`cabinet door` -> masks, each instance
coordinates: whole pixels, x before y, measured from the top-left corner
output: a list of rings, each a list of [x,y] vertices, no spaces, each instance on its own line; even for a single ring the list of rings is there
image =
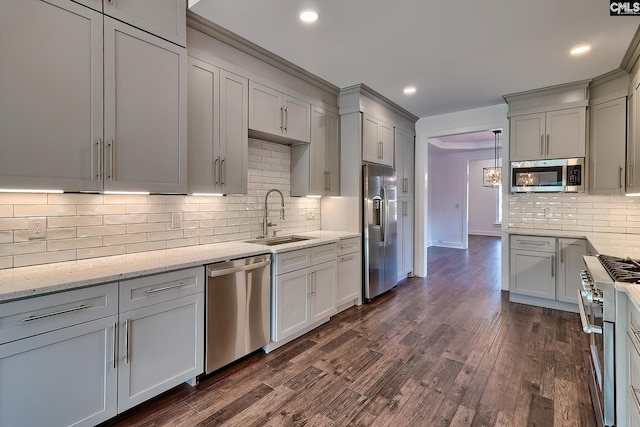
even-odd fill
[[[353,253],[343,255],[338,258],[337,263],[337,298],[336,306],[340,307],[347,303],[359,300],[361,298],[362,286],[361,271],[362,273],[361,252],[358,251]]]
[[[398,239],[398,249],[401,253],[399,257],[398,279],[403,279],[413,272],[413,202],[410,200],[404,200],[399,202],[400,206],[399,219],[399,233],[402,237]]]
[[[589,194],[599,194],[603,195],[624,193],[624,182],[626,135],[626,98],[622,97],[614,100],[595,105],[590,108],[590,123],[589,190]]]
[[[187,165],[186,126],[187,58],[185,49],[105,16],[104,20],[105,30],[104,50],[105,66],[105,147],[106,169],[105,190],[146,191],[161,193],[186,193]]]
[[[219,177],[218,173],[220,169],[219,147],[220,139],[220,121],[219,86],[220,71],[217,67],[194,58],[190,57],[188,67],[188,156],[188,192],[213,193],[219,192]]]
[[[634,193],[640,192],[640,85],[638,85],[633,92],[629,99],[628,105],[629,109],[629,117],[630,121],[628,130],[629,134],[629,140],[627,144],[627,182],[626,191]]]
[[[550,299],[555,299],[555,292],[556,288],[555,284],[556,278],[555,254],[548,252],[541,252],[521,250],[511,250],[511,281],[510,292],[518,294]]]
[[[220,71],[220,164],[221,188],[224,194],[247,194],[248,154],[248,79],[239,76],[224,70]]]
[[[362,159],[369,162],[380,163],[382,158],[382,152],[381,141],[378,133],[379,129],[378,121],[370,116],[363,114],[362,121]]]
[[[313,306],[312,311],[311,323],[328,317],[336,312],[337,280],[337,263],[335,260],[330,262],[324,263],[313,267],[312,280],[311,297],[310,301]]]
[[[283,134],[283,120],[282,95],[280,92],[250,80],[249,85],[249,128],[258,131],[280,136]]]
[[[307,143],[311,141],[310,133],[311,127],[311,105],[303,101],[285,94],[283,100],[284,113],[283,136],[299,141]]]
[[[48,2],[36,0],[23,0],[4,3],[0,17],[0,117],[0,187],[22,189],[57,189],[69,191],[97,191],[102,189],[102,183],[98,179],[99,148],[102,140],[103,106],[102,14],[70,1],[52,0]]]
[[[637,395],[635,390],[630,387],[627,392],[627,406],[628,410],[626,415],[627,427],[640,427],[640,407],[639,409],[640,401],[640,396]]]
[[[312,109],[312,131],[310,148],[309,167],[309,194],[318,195],[324,195],[327,188],[327,170],[325,164],[326,157],[325,152],[327,148],[327,115],[325,110],[319,107],[314,106]]]
[[[587,254],[586,240],[581,239],[572,239],[560,238],[558,241],[559,260],[558,271],[558,286],[556,300],[578,304],[577,295],[577,291],[582,288],[579,274],[584,268],[583,256]]]
[[[275,314],[274,319],[274,331],[273,341],[279,341],[303,329],[309,324],[310,318],[310,313],[308,300],[311,292],[310,274],[311,270],[307,268],[276,276],[276,289],[274,293],[275,297],[273,313]]]
[[[546,112],[546,158],[562,158],[585,157],[586,131],[586,109],[582,107],[570,109]]]
[[[115,315],[5,344],[0,346],[0,426],[93,426],[116,415],[117,389],[117,377],[114,356],[115,327],[118,319]]]
[[[326,131],[325,154],[326,186],[325,195],[336,196],[340,196],[340,139],[339,116],[331,112],[327,112],[326,119]]]
[[[392,167],[394,166],[394,126],[383,122],[379,122],[378,134],[381,141],[381,151],[382,155],[380,163]]]
[[[510,160],[514,161],[525,160],[531,160],[544,158],[545,152],[545,113],[534,114],[519,116],[514,116],[510,118]]]
[[[397,171],[398,185],[398,196],[400,199],[413,197],[414,154],[414,135],[396,127],[395,156],[395,166]]]
[[[104,2],[104,13],[107,15],[127,23],[177,44],[181,46],[186,46],[186,2],[182,0],[110,0]]]
[[[118,378],[118,411],[122,412],[183,382],[195,377],[203,372],[204,337],[203,333],[204,323],[204,293],[199,293],[170,301],[145,307],[120,314],[120,347]]]

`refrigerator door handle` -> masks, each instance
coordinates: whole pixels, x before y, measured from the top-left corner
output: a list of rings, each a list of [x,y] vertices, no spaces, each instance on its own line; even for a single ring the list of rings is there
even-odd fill
[[[388,222],[387,224],[388,218],[388,204],[387,191],[386,186],[383,186],[381,190],[382,202],[381,212],[382,216],[381,221],[381,243],[386,243],[386,237]]]

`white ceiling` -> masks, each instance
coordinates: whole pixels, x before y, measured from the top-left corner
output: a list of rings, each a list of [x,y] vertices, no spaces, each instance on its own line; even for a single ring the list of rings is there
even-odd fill
[[[419,117],[429,116],[503,103],[502,95],[596,77],[619,67],[639,23],[637,17],[609,16],[609,2],[602,0],[460,0],[456,2],[428,0],[201,0],[192,7],[192,11],[340,87],[363,83]],[[320,20],[311,26],[297,21],[297,12],[308,7],[313,7],[320,12]],[[569,57],[568,52],[571,47],[584,43],[592,44],[592,52],[582,57]],[[417,86],[417,94],[404,96],[401,89],[408,85]]]

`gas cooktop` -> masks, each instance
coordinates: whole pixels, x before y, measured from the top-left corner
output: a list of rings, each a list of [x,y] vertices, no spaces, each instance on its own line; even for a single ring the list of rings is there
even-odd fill
[[[628,283],[636,283],[640,284],[640,262],[629,258],[622,258],[604,255],[597,255],[601,263],[607,271],[614,281]]]

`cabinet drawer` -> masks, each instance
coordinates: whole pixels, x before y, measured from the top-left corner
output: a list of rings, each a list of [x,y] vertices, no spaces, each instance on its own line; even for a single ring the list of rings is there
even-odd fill
[[[360,251],[360,237],[355,237],[341,240],[337,243],[337,255],[340,256]]]
[[[633,304],[630,299],[627,299],[628,323],[628,334],[632,343],[640,354],[640,313]],[[638,384],[639,389],[640,388],[640,384]]]
[[[309,249],[302,249],[289,252],[275,254],[275,269],[274,274],[278,275],[305,268],[311,265],[311,253]]]
[[[325,262],[331,261],[335,261],[337,256],[337,243],[330,243],[332,244],[323,245],[310,248],[311,254],[311,264],[313,265]]]
[[[112,283],[30,298],[0,304],[0,344],[36,335],[77,324],[117,314],[118,310],[117,295],[117,284]]]
[[[533,251],[554,252],[556,251],[555,247],[556,239],[553,237],[531,236],[511,235],[511,249],[521,249]]]
[[[627,338],[628,376],[629,391],[632,393],[633,400],[635,401],[636,405],[640,406],[640,355],[631,342],[634,339],[628,334]]]
[[[181,297],[201,292],[204,292],[204,281],[205,277],[204,266],[188,269],[175,271],[123,281],[120,284],[120,292],[119,296],[120,312],[124,312],[150,305],[168,301]]]

